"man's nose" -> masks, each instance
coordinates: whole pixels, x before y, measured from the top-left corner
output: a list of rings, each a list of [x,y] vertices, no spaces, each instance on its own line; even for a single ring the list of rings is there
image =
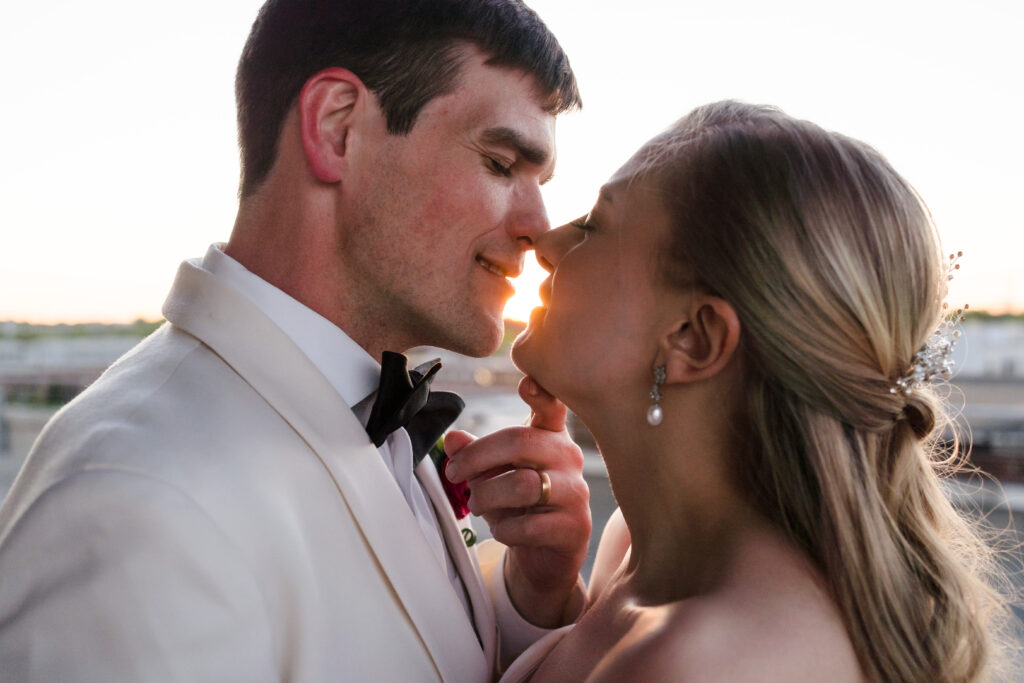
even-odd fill
[[[527,246],[535,245],[539,237],[549,231],[551,227],[539,187],[533,187],[516,192],[515,203],[509,222],[509,233],[518,241]]]

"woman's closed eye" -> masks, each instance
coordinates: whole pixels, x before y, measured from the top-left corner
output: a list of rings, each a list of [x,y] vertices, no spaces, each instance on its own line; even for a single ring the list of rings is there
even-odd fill
[[[583,217],[571,222],[570,225],[586,232],[593,231],[595,226],[593,224],[590,220],[590,215]]]

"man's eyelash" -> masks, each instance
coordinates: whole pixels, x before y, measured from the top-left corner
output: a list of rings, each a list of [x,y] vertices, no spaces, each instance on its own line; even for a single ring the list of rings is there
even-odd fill
[[[511,170],[511,165],[506,165],[494,158],[488,157],[487,159],[492,171],[499,175],[506,177],[510,177],[512,173]]]
[[[594,226],[589,222],[587,218],[581,218],[569,223],[574,227],[578,228],[584,231],[590,231],[594,229]]]

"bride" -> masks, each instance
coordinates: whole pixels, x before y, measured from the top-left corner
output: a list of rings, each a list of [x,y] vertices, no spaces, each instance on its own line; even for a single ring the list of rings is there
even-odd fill
[[[768,108],[726,101],[697,109],[641,149],[603,188],[590,214],[543,236],[536,245],[538,259],[551,273],[541,289],[542,304],[512,350],[516,365],[585,421],[598,442],[620,507],[603,532],[590,584],[587,608],[576,624],[550,636],[512,666],[504,680],[562,681],[969,681],[990,675],[992,620],[1006,609],[986,579],[987,550],[945,497],[939,480],[953,469],[951,455],[938,451],[933,440],[942,418],[941,405],[929,383],[929,363],[947,359],[931,336],[941,322],[948,269],[927,211],[912,188],[871,147]]]

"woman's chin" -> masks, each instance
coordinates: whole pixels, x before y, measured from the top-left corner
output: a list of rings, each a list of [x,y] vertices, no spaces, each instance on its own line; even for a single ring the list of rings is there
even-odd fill
[[[529,327],[517,336],[512,345],[510,352],[511,359],[516,368],[525,374],[530,374],[527,368],[528,363],[529,351],[523,348],[528,345],[528,339],[530,331]]]
[[[536,307],[530,317],[530,321],[527,327],[517,336],[512,345],[510,355],[515,366],[525,374],[532,376],[536,365],[533,361],[535,354],[536,347],[539,341],[536,337],[542,316],[538,317],[537,312],[544,309]]]

